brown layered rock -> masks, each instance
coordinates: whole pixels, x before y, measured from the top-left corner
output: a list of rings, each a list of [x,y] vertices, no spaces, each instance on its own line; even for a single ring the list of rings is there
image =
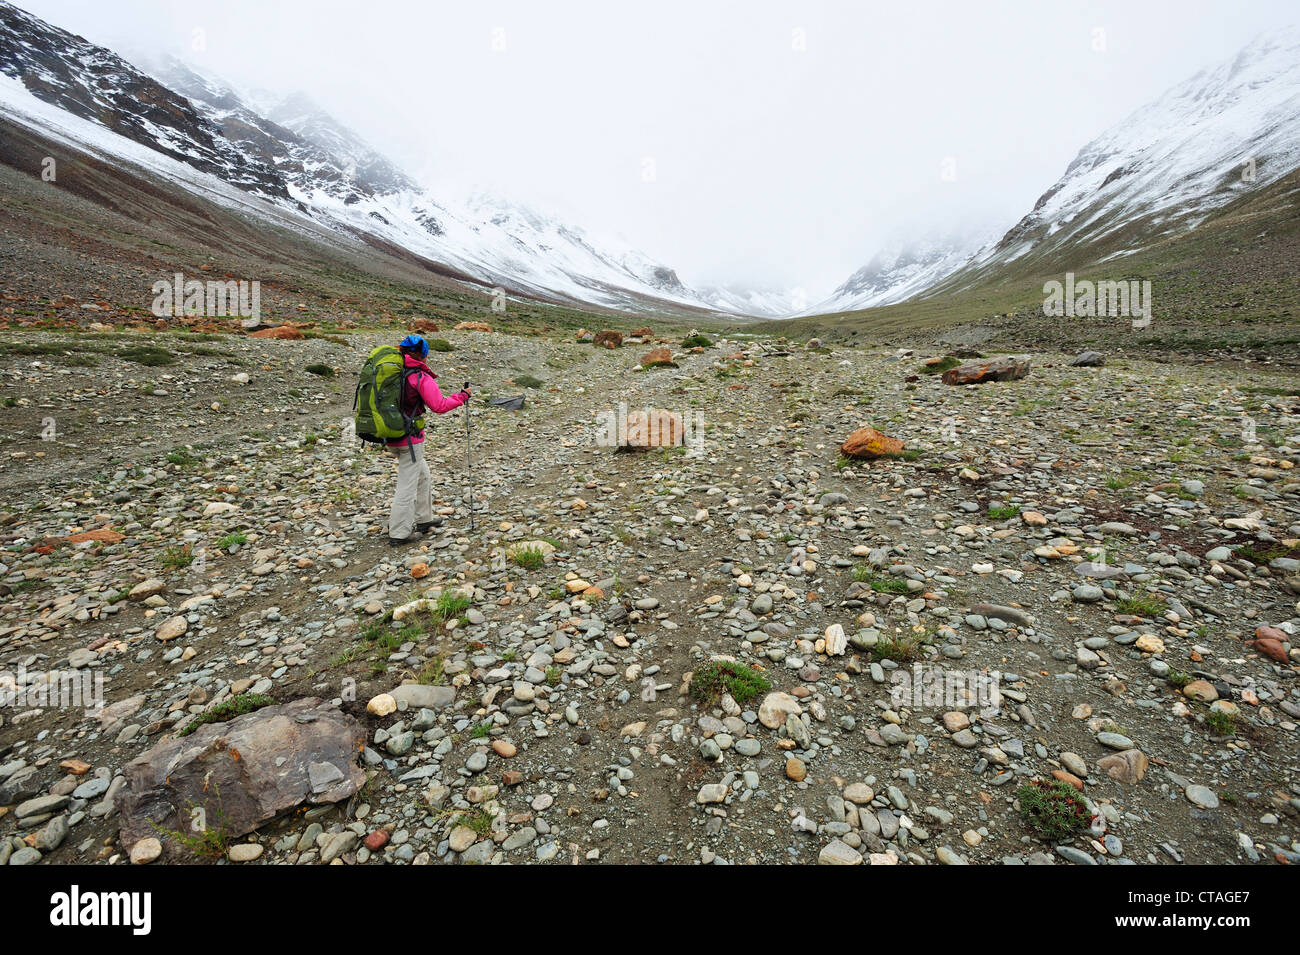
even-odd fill
[[[654,337],[653,329],[649,327],[641,327],[631,332],[629,337],[633,337],[647,339]]]
[[[848,457],[868,460],[887,456],[900,454],[904,449],[904,441],[890,436],[870,427],[864,427],[853,432],[841,446],[841,452]]]
[[[1017,356],[983,360],[960,365],[943,373],[942,380],[947,385],[982,383],[992,381],[1006,381],[1024,378],[1030,370],[1031,362],[1029,356]]]
[[[463,321],[454,326],[454,331],[467,331],[492,332],[491,326],[484,322],[470,321]]]
[[[623,337],[621,333],[615,330],[603,330],[595,335],[592,342],[594,346],[612,349],[621,347],[623,341]]]
[[[159,835],[158,829],[194,835],[195,807],[200,807],[207,826],[220,826],[228,838],[250,833],[281,813],[305,802],[315,804],[334,803],[352,796],[366,780],[358,762],[366,733],[352,718],[320,699],[308,697],[282,705],[266,707],[225,722],[204,725],[188,736],[164,740],[124,766],[125,785],[116,797],[122,846],[131,846],[145,838]],[[167,837],[168,848],[175,848],[175,840]]]
[[[418,333],[438,332],[440,329],[438,324],[432,320],[420,318],[415,320],[408,325],[408,329],[413,332]]]

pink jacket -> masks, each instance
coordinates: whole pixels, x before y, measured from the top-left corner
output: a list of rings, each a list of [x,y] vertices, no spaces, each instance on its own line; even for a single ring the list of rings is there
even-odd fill
[[[404,357],[406,367],[417,369],[416,373],[408,376],[408,380],[418,394],[420,400],[426,409],[437,414],[443,414],[461,406],[466,402],[466,396],[462,393],[457,393],[450,396],[444,396],[436,382],[436,376],[423,361],[407,353]],[[424,442],[425,434],[423,430],[409,438],[402,438],[386,442],[387,446],[393,448],[403,448],[411,444]],[[419,412],[418,406],[415,410],[417,417]]]

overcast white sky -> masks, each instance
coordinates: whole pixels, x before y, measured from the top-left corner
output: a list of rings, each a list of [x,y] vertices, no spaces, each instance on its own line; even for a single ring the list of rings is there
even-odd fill
[[[1175,83],[1230,56],[1260,33],[1300,19],[1295,0],[1130,0],[1116,3],[909,0],[905,3],[670,0],[630,2],[430,2],[311,0],[18,0],[19,7],[105,46],[168,51],[241,86],[307,93],[435,191],[478,187],[566,215],[595,235],[616,234],[676,269],[684,281],[805,289],[813,300],[828,293],[893,236],[1014,223],[1061,173],[1084,143]],[[949,158],[956,179],[941,175]]]

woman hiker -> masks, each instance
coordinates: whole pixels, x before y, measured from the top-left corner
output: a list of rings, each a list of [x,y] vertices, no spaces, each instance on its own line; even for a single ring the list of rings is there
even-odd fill
[[[413,435],[385,442],[388,448],[395,453],[398,463],[398,476],[390,513],[389,542],[393,547],[417,541],[434,526],[432,509],[431,476],[422,446],[426,433],[421,430]],[[419,417],[425,408],[436,414],[443,414],[461,406],[470,399],[470,391],[464,389],[450,396],[444,396],[436,382],[436,376],[425,363],[429,350],[428,342],[419,335],[409,335],[399,343],[404,359],[408,388],[403,389],[403,412],[413,419]],[[408,448],[413,445],[420,445],[414,456]]]

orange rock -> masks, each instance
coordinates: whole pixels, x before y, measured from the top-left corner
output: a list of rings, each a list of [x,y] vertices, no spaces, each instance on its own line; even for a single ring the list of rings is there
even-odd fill
[[[627,447],[640,448],[670,447],[684,444],[683,420],[679,414],[663,409],[651,409],[647,410],[635,410],[627,413],[624,439]]]
[[[282,325],[251,332],[249,337],[263,339],[292,340],[301,340],[305,336],[296,328],[289,325]]]
[[[421,579],[427,576],[431,572],[428,564],[424,562],[416,563],[409,571],[413,579]]]
[[[620,332],[613,330],[603,330],[595,335],[592,343],[594,346],[612,349],[621,347],[624,338]]]
[[[454,326],[454,330],[459,331],[468,331],[491,332],[492,328],[487,323],[474,321],[463,321]]]
[[[118,543],[124,539],[124,535],[109,528],[103,528],[75,534],[61,539],[65,543],[77,543],[89,541],[98,541],[108,543]]]
[[[671,350],[665,347],[662,347],[654,349],[641,358],[641,365],[644,367],[650,367],[658,365],[669,365],[673,364]]]
[[[1052,776],[1059,781],[1067,783],[1081,792],[1084,788],[1083,783],[1077,776],[1063,769],[1056,769],[1052,771]]]
[[[867,459],[872,459],[901,453],[904,448],[904,441],[888,436],[871,427],[864,427],[853,432],[841,446],[841,452],[848,457]]]
[[[1026,356],[1020,357],[1003,357],[960,365],[943,373],[942,378],[943,383],[948,385],[969,384],[991,381],[1004,381],[1024,378],[1030,370],[1030,359]]]
[[[408,326],[409,330],[419,333],[432,332],[436,332],[440,330],[438,324],[428,319],[417,319]]]

